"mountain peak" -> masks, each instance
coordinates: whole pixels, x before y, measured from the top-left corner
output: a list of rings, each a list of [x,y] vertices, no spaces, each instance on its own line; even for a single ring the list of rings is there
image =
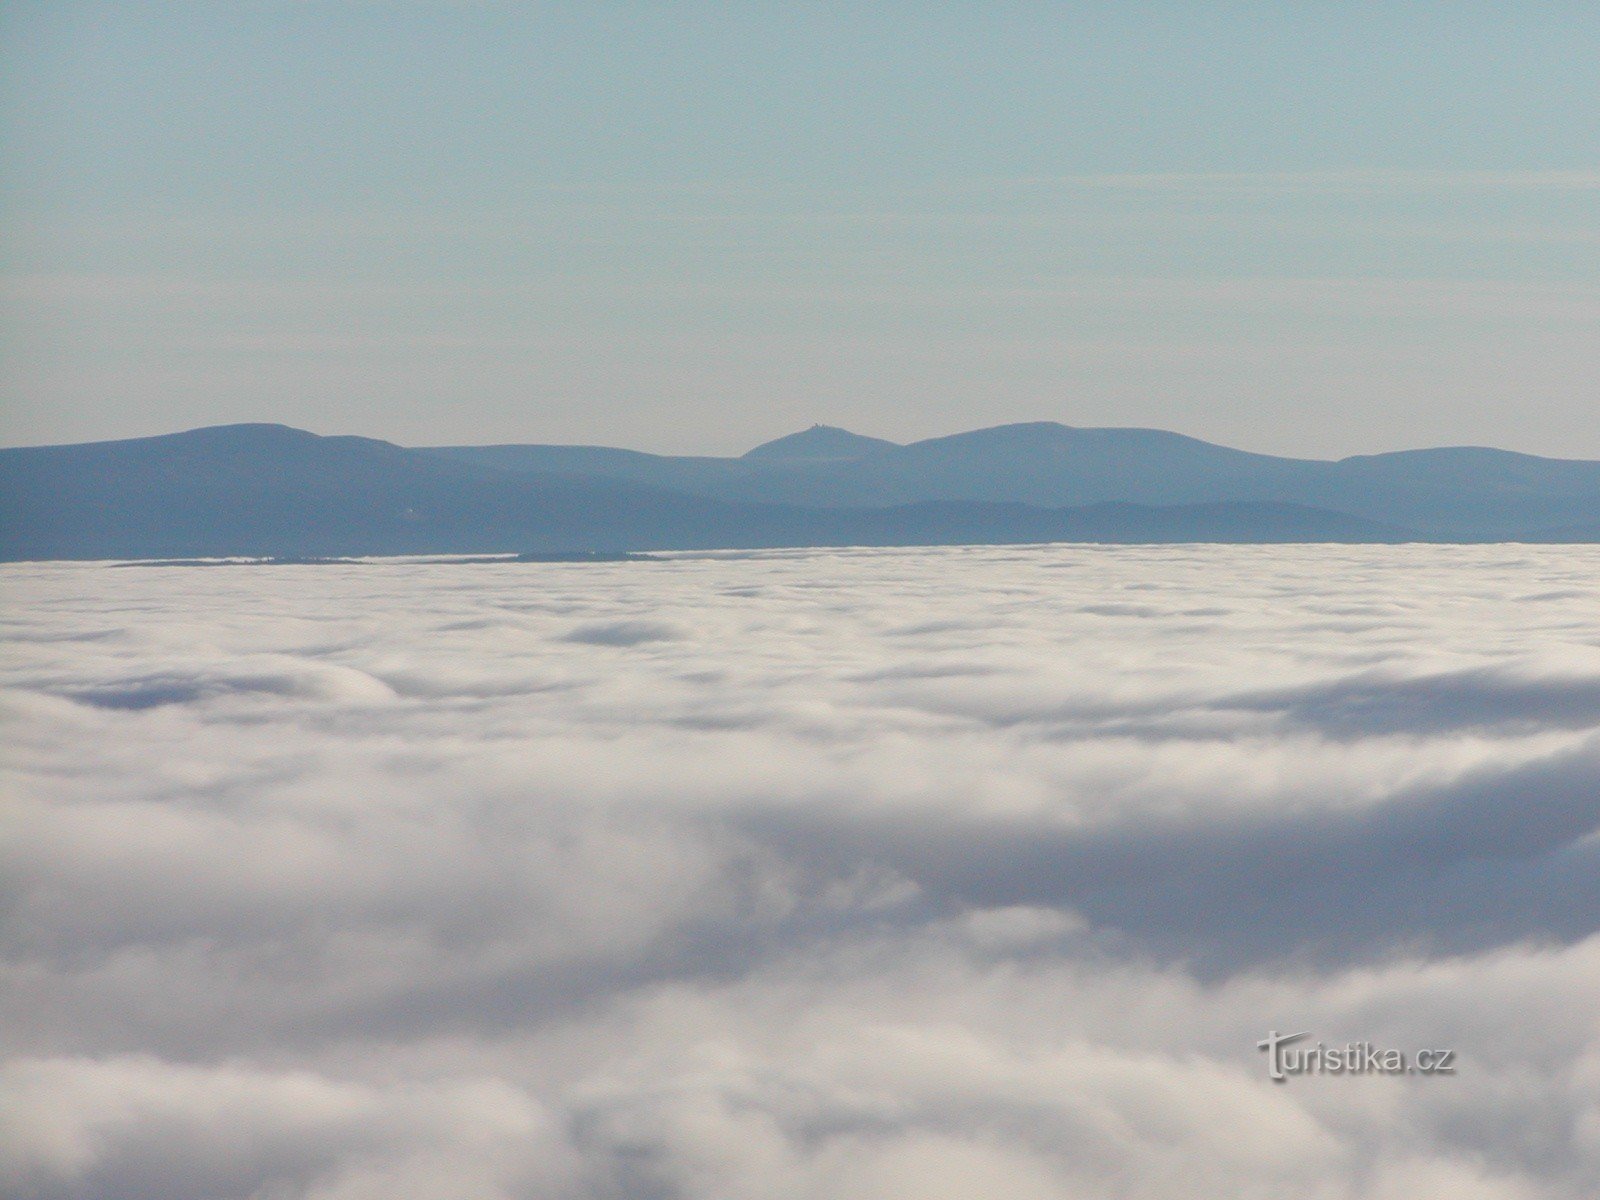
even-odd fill
[[[743,457],[763,459],[827,460],[832,459],[844,460],[860,458],[877,450],[897,445],[889,441],[856,434],[842,428],[815,423],[808,429],[764,443],[747,452]]]

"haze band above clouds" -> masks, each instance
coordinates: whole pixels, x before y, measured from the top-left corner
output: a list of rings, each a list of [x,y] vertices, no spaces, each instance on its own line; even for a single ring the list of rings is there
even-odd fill
[[[262,417],[416,444],[625,441],[664,454],[730,454],[818,419],[908,442],[972,426],[1054,418],[1076,425],[1154,426],[1276,454],[1334,458],[1420,444],[1500,445],[1540,455],[1600,457],[1587,404],[1595,362],[1598,173],[1585,168],[1004,173],[968,170],[921,181],[729,176],[523,180],[512,197],[486,189],[439,206],[358,189],[363,202],[231,209],[177,202],[124,211],[47,209],[14,214],[11,265],[0,277],[0,312],[16,345],[7,445],[129,437]]]
[[[3,667],[10,805],[3,872],[5,1035],[0,1190],[12,1197],[958,1197],[1590,1198],[1600,1190],[1600,554],[1593,547],[1051,547],[711,554],[608,565],[387,563],[209,569],[17,564],[0,571],[11,647]],[[1255,1043],[1273,1029],[1459,1053],[1455,1079],[1316,1078],[1271,1085]]]

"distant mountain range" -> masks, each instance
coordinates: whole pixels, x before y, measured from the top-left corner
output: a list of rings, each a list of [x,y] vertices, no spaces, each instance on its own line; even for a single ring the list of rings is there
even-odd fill
[[[1235,450],[1164,431],[1032,423],[997,427],[902,445],[819,424],[732,458],[663,456],[601,446],[511,445],[408,448],[361,437],[325,437],[277,425],[230,425],[125,441],[0,450],[0,560],[251,556],[313,557],[429,553],[519,553],[844,545],[913,545],[1063,541],[1186,542],[1600,541],[1600,462],[1549,459],[1482,448],[1420,450],[1328,461],[1281,458]]]

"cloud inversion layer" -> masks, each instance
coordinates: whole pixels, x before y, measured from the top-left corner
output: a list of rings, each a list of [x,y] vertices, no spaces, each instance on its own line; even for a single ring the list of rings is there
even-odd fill
[[[968,1197],[1586,1197],[1600,1185],[1600,619],[1592,548],[1062,547],[729,554],[616,564],[424,563],[112,571],[96,565],[8,566],[4,711],[12,803],[4,854],[4,1019],[0,1191],[21,1197]],[[1255,1043],[1273,1029],[1459,1054],[1456,1078],[1268,1078]]]

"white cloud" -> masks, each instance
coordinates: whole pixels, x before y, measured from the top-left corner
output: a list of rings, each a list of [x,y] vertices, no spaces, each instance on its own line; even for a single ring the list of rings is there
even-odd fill
[[[688,555],[645,564],[375,563],[328,567],[111,570],[92,564],[5,567],[9,650],[0,679],[10,806],[4,845],[0,1190],[23,1197],[638,1197],[1215,1196],[1589,1198],[1600,1185],[1600,1043],[1591,1014],[1600,978],[1600,645],[1593,548],[1068,547]],[[1271,1029],[1459,1053],[1455,1079],[1312,1078],[1271,1085],[1255,1043]]]

